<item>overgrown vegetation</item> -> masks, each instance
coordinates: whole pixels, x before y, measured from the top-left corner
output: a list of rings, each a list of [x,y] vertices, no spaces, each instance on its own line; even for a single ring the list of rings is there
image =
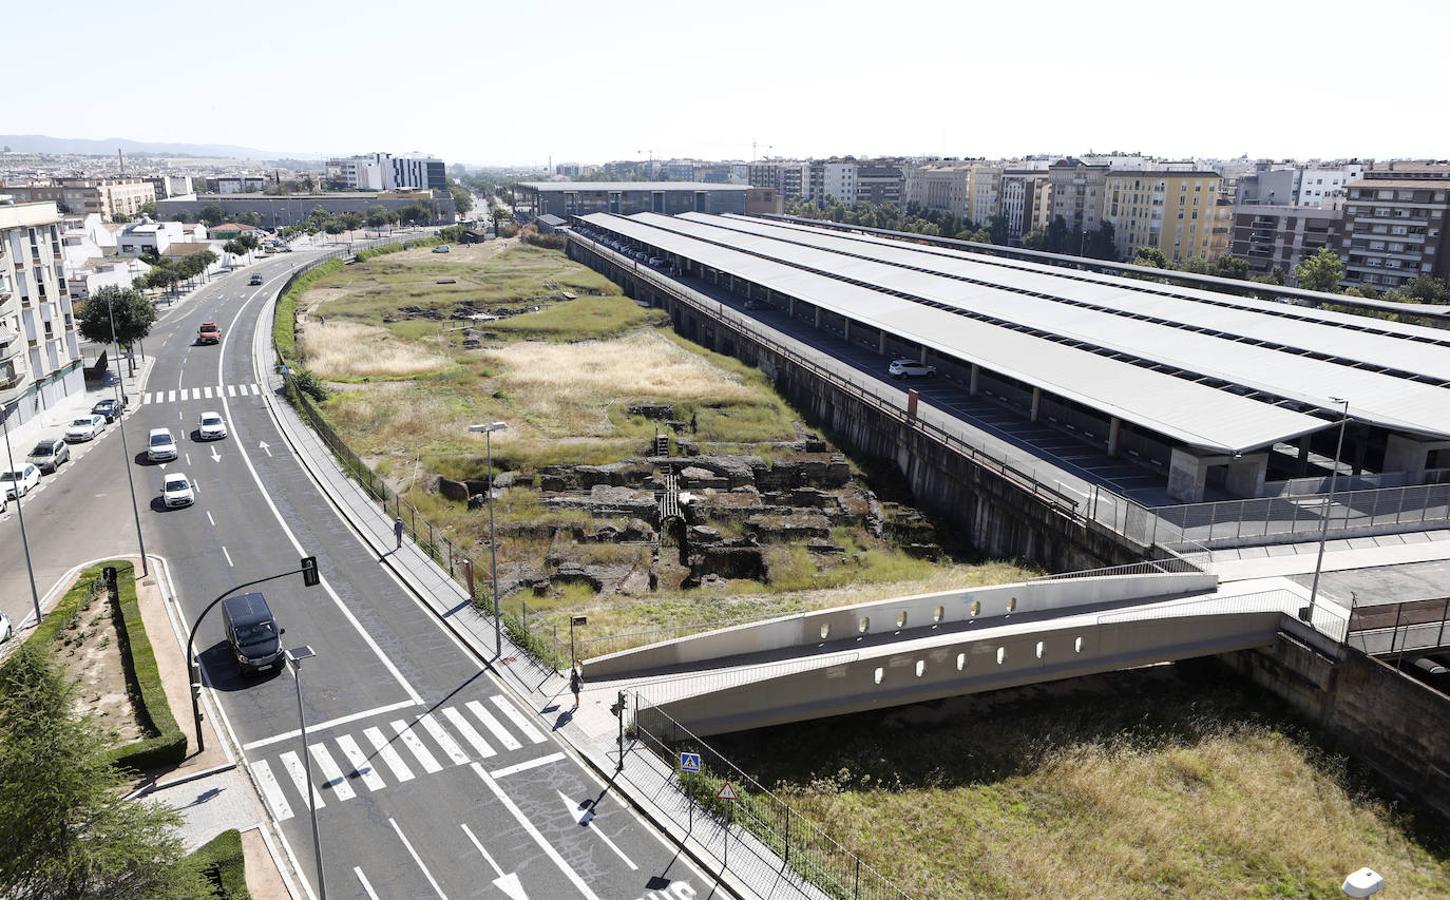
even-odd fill
[[[314,284],[338,271],[342,266],[341,260],[331,259],[318,265],[292,280],[290,285],[277,301],[273,326],[273,337],[274,345],[283,361],[290,366],[299,363],[296,347],[296,317],[299,298]]]
[[[187,862],[213,887],[213,895],[220,900],[252,900],[246,883],[244,851],[240,831],[229,828],[187,856]]]
[[[1358,781],[1343,758],[1329,753],[1214,666],[1184,665],[1133,671],[727,736],[712,741],[716,748],[914,897],[1333,897],[1347,872],[1368,864],[1385,876],[1395,897],[1443,897],[1450,880],[1450,849],[1445,833],[1421,824]]]
[[[172,713],[161,681],[157,662],[142,621],[136,589],[134,568],[129,562],[111,562],[117,569],[118,591],[118,611],[123,645],[120,649],[128,687],[141,724],[148,736],[139,742],[119,748],[114,752],[113,761],[119,767],[140,771],[178,764],[186,755],[187,741]]]

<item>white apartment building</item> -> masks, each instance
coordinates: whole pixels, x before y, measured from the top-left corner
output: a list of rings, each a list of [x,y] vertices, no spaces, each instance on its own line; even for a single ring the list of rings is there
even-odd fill
[[[55,202],[17,204],[8,198],[0,198],[0,409],[14,425],[28,420],[65,396],[85,390],[77,332],[63,266],[60,213]]]
[[[118,255],[132,257],[141,256],[149,250],[158,255],[162,255],[171,244],[185,241],[187,237],[183,223],[144,221],[140,223],[124,226],[116,236]]]
[[[1343,210],[1346,184],[1363,179],[1365,167],[1361,164],[1354,163],[1334,168],[1305,168],[1301,170],[1294,205],[1330,210]]]
[[[331,181],[339,182],[350,190],[387,191],[403,188],[447,190],[446,170],[443,162],[438,158],[397,156],[387,153],[375,153],[342,158],[330,158],[325,165],[325,177]]]
[[[811,161],[808,199],[819,202],[828,202],[834,199],[848,206],[857,203],[858,176],[858,164],[854,161],[822,161]]]
[[[914,204],[924,210],[946,213],[962,218],[966,218],[969,188],[971,177],[971,166],[959,164],[929,164],[907,170],[904,192],[904,199],[907,204]]]
[[[968,197],[968,218],[979,227],[986,227],[990,219],[1002,211],[1002,182],[1004,171],[1003,167],[986,165],[974,165],[972,169]]]

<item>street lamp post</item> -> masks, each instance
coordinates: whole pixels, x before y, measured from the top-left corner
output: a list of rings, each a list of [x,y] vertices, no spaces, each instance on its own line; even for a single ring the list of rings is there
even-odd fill
[[[135,489],[128,443],[126,436],[123,418],[127,399],[124,386],[124,378],[121,377],[118,369],[116,390],[121,403],[121,409],[117,412],[116,420],[121,436],[121,444],[123,451],[123,464],[127,477],[133,511],[133,517],[141,560],[143,576],[149,575],[149,567],[139,515],[139,509]],[[118,336],[115,326],[111,292],[106,292],[109,323],[118,359],[121,352]]]
[[[488,477],[487,501],[489,522],[491,569],[491,588],[493,599],[493,611],[495,619],[496,656],[502,655],[501,629],[501,610],[498,586],[494,508],[493,498],[494,492],[491,451],[491,434],[495,431],[506,429],[508,424],[499,420],[488,423],[469,425],[469,432],[484,433],[486,437],[486,446]]]
[[[303,645],[295,649],[286,651],[286,658],[293,672],[296,690],[302,751],[308,788],[308,804],[312,827],[319,895],[319,900],[325,900],[326,894],[322,851],[316,813],[315,789],[312,785],[310,757],[307,747],[307,729],[305,713],[302,700],[302,687],[300,673],[302,660],[313,658],[317,653],[308,645]]]
[[[41,620],[41,612],[24,518],[22,498],[18,487],[16,487],[15,501],[29,579],[37,627]],[[0,410],[0,427],[3,431],[9,467],[12,477],[16,473],[8,430],[9,410]],[[11,480],[10,485],[17,486],[19,482]]]
[[[1328,490],[1325,498],[1322,516],[1318,549],[1308,606],[1300,610],[1301,620],[1312,625],[1312,620],[1325,551],[1329,522],[1336,485],[1348,415],[1349,400],[1332,396],[1331,401],[1342,404],[1342,413],[1336,446],[1335,457]]]

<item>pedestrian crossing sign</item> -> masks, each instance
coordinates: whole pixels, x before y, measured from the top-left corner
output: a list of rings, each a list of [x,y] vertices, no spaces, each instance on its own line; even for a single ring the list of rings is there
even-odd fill
[[[732,784],[727,781],[721,787],[717,793],[717,799],[724,801],[737,801],[739,798],[737,793]]]
[[[698,773],[701,771],[701,755],[698,753],[680,752],[679,757],[680,767],[683,772]]]

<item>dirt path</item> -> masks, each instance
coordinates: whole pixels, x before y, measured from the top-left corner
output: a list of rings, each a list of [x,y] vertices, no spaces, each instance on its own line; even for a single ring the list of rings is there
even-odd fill
[[[76,706],[82,713],[94,715],[107,730],[111,746],[121,746],[145,737],[128,693],[113,605],[103,593],[82,604],[73,619],[60,628],[51,651],[53,659],[61,666],[67,678],[76,682]]]

